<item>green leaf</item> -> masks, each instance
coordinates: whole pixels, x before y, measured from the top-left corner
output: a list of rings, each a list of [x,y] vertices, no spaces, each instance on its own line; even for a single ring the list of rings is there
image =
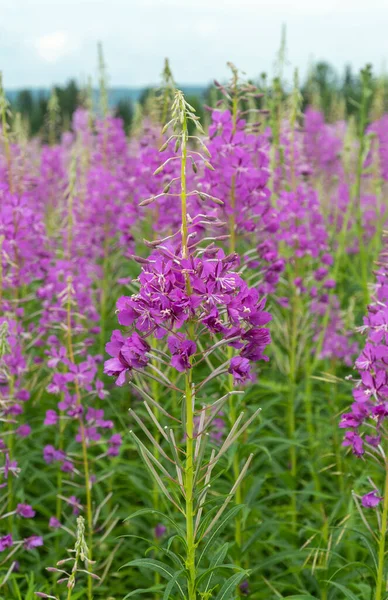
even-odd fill
[[[318,600],[315,596],[307,595],[303,594],[301,595],[295,595],[284,597],[284,600]]]
[[[154,550],[157,552],[161,552],[170,558],[171,558],[172,561],[176,563],[179,568],[184,568],[184,565],[180,557],[168,548],[154,544],[154,545],[147,549],[146,554],[150,554],[148,553]]]
[[[344,585],[337,583],[333,581],[328,581],[329,584],[332,585],[338,589],[346,595],[344,596],[350,600],[359,600],[361,599],[354,594],[354,593],[347,589]]]
[[[227,600],[231,598],[236,592],[236,588],[241,581],[247,576],[248,572],[247,571],[235,574],[226,581],[225,582],[220,591],[214,600]]]
[[[174,577],[170,580],[165,589],[163,596],[163,600],[169,600],[170,595],[174,587],[177,586],[178,588],[181,592],[183,594],[181,586],[178,584],[178,580],[180,576],[184,573],[185,573],[185,569],[181,569],[181,570],[176,573],[175,573]],[[185,598],[184,594],[183,597]]]
[[[158,572],[161,576],[167,579],[172,579],[174,576],[174,572],[172,568],[166,565],[160,561],[153,559],[143,558],[145,559],[137,559],[129,562],[123,565],[120,569],[127,567],[140,567],[154,571]],[[177,581],[176,584],[183,598],[184,596],[183,591],[181,587]]]
[[[157,585],[159,586],[154,586],[150,588],[144,588],[135,590],[127,594],[123,599],[124,600],[125,600],[138,594],[142,594],[154,592],[158,592],[163,590],[163,586],[161,585]]]
[[[214,542],[214,541],[217,536],[221,531],[228,523],[232,519],[244,508],[244,505],[237,505],[233,507],[222,516],[220,518],[219,522],[215,526],[211,532],[207,541],[199,558],[198,563],[199,564],[204,556],[205,556],[208,549]]]
[[[224,543],[218,550],[214,555],[210,562],[210,568],[216,567],[220,564],[222,563],[226,556],[229,548],[229,543]],[[209,575],[209,577],[204,591],[206,592],[209,590],[211,581],[214,573],[213,570]]]
[[[183,530],[179,527],[173,519],[164,513],[158,510],[145,508],[146,509],[141,509],[137,511],[124,520],[127,521],[142,515],[148,514],[157,515],[162,518],[160,519],[167,520],[171,524],[181,537],[185,538],[185,534]]]
[[[237,571],[244,571],[245,574],[245,570],[238,567],[234,564],[219,564],[221,565],[216,565],[212,567],[209,567],[205,572],[198,576],[197,581],[197,585],[202,582],[202,581],[207,575],[212,574],[217,570],[220,569],[231,569]]]
[[[141,567],[155,571],[159,573],[164,577],[168,579],[172,577],[174,573],[172,569],[168,566],[161,562],[154,559],[143,558],[141,559],[136,559],[127,563],[120,567],[120,570],[126,567]]]
[[[125,600],[138,594],[142,594],[156,592],[160,592],[164,589],[162,585],[157,585],[159,586],[154,586],[150,588],[144,588],[135,590],[127,594],[123,599],[124,600]]]

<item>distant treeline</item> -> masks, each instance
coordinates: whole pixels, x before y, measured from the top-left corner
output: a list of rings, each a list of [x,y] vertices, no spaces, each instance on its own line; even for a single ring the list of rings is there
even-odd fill
[[[312,67],[307,77],[301,86],[304,108],[310,103],[324,112],[327,121],[357,115],[362,92],[361,76],[353,72],[350,66],[346,67],[344,74],[340,76],[332,66],[325,62],[319,62]],[[44,93],[38,93],[25,89],[12,96],[11,111],[13,115],[19,113],[27,127],[29,136],[41,135],[47,138],[47,125],[51,99]],[[86,92],[80,88],[75,80],[71,80],[64,86],[55,86],[52,91],[55,92],[58,127],[58,134],[70,127],[73,113],[77,107],[87,102]],[[194,94],[192,89],[186,99],[196,108],[200,118],[203,118],[206,106],[214,106],[220,97],[219,91],[212,85],[198,90]],[[129,131],[135,115],[135,103],[132,96],[127,98],[121,97],[113,107],[114,114],[123,119],[126,130]],[[388,77],[371,77],[371,88],[373,96],[378,97],[382,113],[388,107]],[[263,73],[257,81],[252,81],[264,95],[271,96],[274,88],[273,82]],[[143,91],[138,98],[138,104],[145,108],[155,90],[150,88]],[[286,97],[289,86],[281,82],[283,96]]]

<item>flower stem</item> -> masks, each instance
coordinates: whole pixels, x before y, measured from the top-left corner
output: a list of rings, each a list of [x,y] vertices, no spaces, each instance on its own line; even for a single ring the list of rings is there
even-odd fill
[[[386,582],[384,577],[385,555],[385,547],[387,528],[388,506],[388,457],[385,460],[385,480],[384,499],[379,542],[378,555],[378,563],[376,587],[376,593],[375,600],[382,600]]]
[[[234,253],[236,249],[236,221],[235,217],[236,205],[236,174],[233,174],[231,180],[230,202],[231,208],[231,213],[229,219],[229,230],[230,240],[229,247],[230,253]],[[237,89],[238,81],[237,72],[235,72],[233,80],[233,89],[232,112],[232,122],[233,126],[232,130],[232,134],[235,135],[237,126],[238,108],[238,87]]]
[[[2,133],[6,160],[8,173],[8,181],[10,193],[13,194],[14,190],[12,170],[12,159],[10,146],[8,133],[7,114],[7,102],[3,88],[2,77],[0,72],[0,97],[1,115]]]
[[[85,430],[82,414],[79,419],[80,425],[82,452],[85,482],[86,506],[87,525],[88,537],[89,557],[90,563],[92,560],[92,548],[93,524],[90,477]],[[71,312],[71,278],[69,278],[68,285],[67,318],[67,350],[70,361],[74,364],[75,360],[74,355],[72,337]],[[81,407],[81,396],[77,377],[75,378],[75,382],[77,405]],[[88,600],[92,600],[93,595],[92,590],[93,585],[92,578],[88,576]]]
[[[296,530],[297,513],[295,488],[297,471],[297,460],[295,442],[295,412],[296,390],[296,365],[297,343],[297,337],[298,333],[297,328],[298,302],[298,297],[295,289],[292,303],[291,324],[290,346],[289,365],[289,388],[287,416],[288,428],[288,435],[290,443],[290,470],[292,479],[293,487],[291,491],[291,517],[292,531]]]
[[[239,514],[235,517],[235,541],[237,549],[237,555],[236,564],[240,567],[240,549],[242,545],[242,526]],[[240,473],[240,461],[238,447],[236,446],[233,458],[233,475],[235,482],[238,478]],[[229,414],[231,426],[235,423],[237,417],[235,404],[236,400],[234,395],[231,395],[229,401]],[[242,503],[242,494],[241,483],[235,491],[235,503],[238,505]],[[228,375],[228,390],[233,391],[233,375]],[[232,348],[228,347],[228,357],[232,358]]]
[[[159,488],[155,480],[153,486],[153,506],[155,510],[159,510],[160,499]],[[152,396],[155,401],[159,403],[159,395],[158,382],[153,379],[151,383],[152,391]],[[155,572],[154,578],[154,582],[157,587],[161,582],[161,578],[159,572]],[[160,417],[160,413],[157,407],[153,407],[153,413],[158,421]],[[158,443],[160,442],[160,434],[157,428],[155,428],[154,435],[155,438]],[[159,451],[156,445],[153,450],[155,458],[159,460]],[[159,592],[156,592],[154,598],[156,600],[160,598]],[[157,545],[158,541],[155,535],[155,545]],[[156,361],[153,360],[152,363],[156,365]],[[156,340],[155,343],[156,346]]]
[[[191,385],[191,372],[186,375],[185,397],[186,395],[186,452],[185,475],[186,516],[186,541],[187,545],[186,566],[188,573],[188,600],[196,600],[195,581],[196,577],[195,556],[196,549],[194,531],[193,487],[194,471],[193,440],[194,428],[194,414],[193,399]]]
[[[186,113],[183,110],[182,121],[182,134],[181,157],[181,218],[182,222],[181,227],[182,249],[182,254],[183,258],[188,258],[188,237],[187,214],[187,190],[186,177],[187,155],[187,142],[188,134]]]
[[[184,472],[185,514],[186,520],[186,567],[188,574],[188,600],[196,600],[196,576],[195,555],[196,549],[194,529],[194,448],[193,444],[194,430],[194,400],[192,392],[192,377],[191,368],[186,372],[185,380],[186,419],[185,426],[186,452],[186,458]],[[182,221],[181,230],[182,252],[183,258],[187,259],[189,255],[188,248],[187,203],[186,173],[187,159],[187,141],[188,137],[187,118],[185,108],[182,105],[181,116],[182,131],[181,136],[181,217]],[[191,295],[192,290],[188,273],[185,275],[187,295]],[[189,322],[189,337],[194,338],[192,327]]]

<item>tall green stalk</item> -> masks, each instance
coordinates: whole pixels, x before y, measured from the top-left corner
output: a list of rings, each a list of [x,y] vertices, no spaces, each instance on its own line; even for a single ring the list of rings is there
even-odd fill
[[[363,232],[363,219],[361,201],[361,187],[366,145],[366,130],[368,122],[368,115],[371,102],[372,93],[371,86],[371,71],[368,65],[361,72],[362,94],[359,109],[358,137],[359,141],[356,172],[354,199],[357,217],[357,228],[359,243],[359,249],[363,296],[365,307],[369,302],[368,279],[368,255],[364,240]]]
[[[236,252],[236,175],[233,174],[231,180],[230,201],[231,213],[229,219],[229,249],[230,253]],[[234,135],[236,132],[238,113],[238,71],[234,69],[231,89],[232,95],[232,123],[233,127],[232,132]],[[237,514],[235,521],[235,541],[237,548],[241,548],[242,544],[242,526],[240,514]],[[234,396],[230,394],[229,405],[229,419],[231,424],[235,423],[237,417],[236,406],[236,400]],[[240,472],[240,461],[238,449],[236,447],[233,457],[233,475],[236,481]],[[242,504],[242,493],[241,486],[238,486],[235,493],[235,500],[236,504]],[[234,389],[233,376],[228,374],[227,384],[229,393]],[[233,351],[232,347],[228,346],[228,358],[230,361],[233,356]]]
[[[295,411],[296,389],[297,355],[297,346],[298,330],[297,326],[298,310],[298,298],[296,289],[294,289],[294,293],[292,301],[291,313],[290,334],[289,359],[289,391],[288,396],[287,419],[288,435],[290,443],[290,471],[292,479],[293,487],[291,491],[291,522],[293,531],[296,531],[297,517],[296,495],[295,490],[297,471],[297,459],[295,441]]]
[[[2,78],[2,74],[0,70],[0,113],[2,129],[2,134],[4,146],[5,155],[7,164],[9,189],[12,195],[14,191],[13,179],[12,166],[12,160],[10,144],[9,139],[7,118],[7,114],[9,110],[9,106],[7,101],[3,87]]]
[[[375,600],[383,600],[383,595],[386,589],[386,580],[384,572],[385,562],[386,542],[388,511],[388,458],[385,458],[385,477],[384,498],[379,541],[378,554],[377,576],[376,585],[376,593]]]
[[[188,571],[188,600],[196,600],[195,582],[196,578],[196,573],[195,556],[196,548],[194,530],[194,456],[193,450],[194,424],[194,400],[192,392],[191,370],[185,374],[186,423],[185,424],[186,446],[186,458],[184,472],[184,485],[186,504],[185,510],[186,518],[186,542],[187,546],[186,561],[186,567]],[[186,174],[187,162],[187,146],[188,134],[186,111],[182,107],[181,118],[182,125],[181,144],[181,216],[182,224],[181,228],[182,248],[182,257],[188,258],[187,196]],[[189,278],[187,275],[186,280],[186,287],[188,295],[192,292]],[[192,337],[193,332],[190,331]]]
[[[194,415],[193,398],[191,386],[191,378],[190,373],[185,376],[186,383],[185,387],[186,405],[186,452],[185,475],[184,483],[185,485],[186,507],[186,541],[187,545],[186,566],[189,574],[188,583],[188,600],[196,600],[195,582],[196,576],[195,556],[196,548],[194,533],[194,508],[193,503],[194,485],[194,465],[193,446],[194,424]]]
[[[89,551],[89,560],[92,560],[93,523],[90,473],[84,422],[81,415],[80,420],[81,443],[82,449],[82,457],[85,482],[86,506],[87,528],[87,532]],[[71,316],[71,278],[68,282],[67,319],[67,352],[70,360],[74,365],[75,361],[73,346]],[[81,406],[81,396],[77,378],[75,378],[75,385],[77,406]],[[88,577],[88,600],[92,600],[93,596],[93,581],[91,577]]]

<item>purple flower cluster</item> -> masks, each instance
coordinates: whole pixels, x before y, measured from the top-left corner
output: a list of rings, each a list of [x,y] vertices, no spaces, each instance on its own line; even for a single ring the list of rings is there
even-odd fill
[[[107,352],[113,357],[105,362],[105,373],[118,377],[116,384],[121,385],[125,382],[125,374],[143,368],[149,363],[151,346],[145,339],[152,335],[161,340],[168,338],[166,351],[171,366],[179,372],[189,369],[192,363],[190,359],[197,358],[197,345],[195,339],[190,339],[188,333],[188,322],[196,322],[196,336],[200,328],[209,338],[210,347],[219,339],[224,340],[226,344],[238,350],[238,356],[233,359],[227,367],[237,381],[245,381],[250,375],[250,362],[266,359],[263,353],[270,340],[269,330],[263,326],[270,321],[270,314],[264,310],[265,301],[260,298],[257,290],[248,287],[236,270],[240,264],[237,255],[226,256],[221,249],[209,249],[201,256],[192,255],[185,260],[177,251],[164,247],[153,254],[146,262],[139,277],[140,292],[130,297],[124,296],[119,299],[117,305],[118,320],[121,325],[130,328],[130,334],[125,336],[118,331],[113,332],[111,341],[107,345]]]
[[[374,453],[381,442],[384,434],[384,424],[388,414],[388,267],[385,263],[377,274],[377,282],[375,288],[374,302],[369,305],[368,314],[364,319],[364,324],[361,330],[366,336],[366,343],[361,353],[355,361],[355,366],[359,373],[360,377],[356,382],[353,392],[354,401],[349,412],[343,415],[339,427],[346,429],[343,445],[351,447],[354,454],[359,457],[363,456],[367,451]],[[363,505],[372,507],[377,504],[379,500],[377,493],[372,492],[364,497]]]

